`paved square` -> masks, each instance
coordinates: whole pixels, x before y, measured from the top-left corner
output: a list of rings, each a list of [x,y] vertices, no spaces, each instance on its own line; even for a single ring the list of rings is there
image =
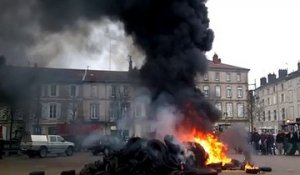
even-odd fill
[[[25,156],[20,156],[6,157],[2,160],[0,160],[0,175],[27,175],[33,171],[45,171],[47,175],[59,175],[62,171],[66,170],[70,170],[74,169],[78,174],[85,164],[93,162],[100,158],[96,156],[93,156],[89,153],[75,153],[73,156],[69,157],[64,156],[60,157],[53,156],[41,159],[37,158],[31,159]],[[252,156],[257,166],[267,166],[272,167],[273,171],[269,173],[264,173],[267,175],[300,175],[300,156]],[[246,173],[242,171],[224,171],[219,175],[241,175]],[[243,156],[235,154],[230,156],[239,160],[243,160]]]

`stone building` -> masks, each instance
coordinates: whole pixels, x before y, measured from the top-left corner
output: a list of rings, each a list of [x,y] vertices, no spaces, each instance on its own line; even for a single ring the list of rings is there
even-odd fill
[[[11,84],[10,87],[2,91],[1,97],[5,95],[10,97],[6,100],[2,100],[0,110],[0,125],[8,129],[7,133],[15,133],[20,128],[28,132],[35,134],[59,134],[67,137],[71,135],[83,135],[95,132],[102,134],[112,134],[128,136],[129,132],[127,128],[119,128],[117,121],[123,118],[127,118],[133,115],[134,110],[131,109],[133,105],[132,96],[136,82],[132,75],[134,70],[128,71],[109,71],[87,70],[63,69],[32,67],[22,67],[6,66],[1,68],[1,78],[2,82],[8,82],[13,80],[12,74],[21,79],[27,80],[22,84]],[[13,93],[9,94],[11,88],[16,92],[20,91],[25,96],[16,95],[15,100]],[[15,101],[21,104],[23,111],[17,110]],[[13,134],[7,138],[14,137]],[[7,77],[4,81],[3,77]]]
[[[208,68],[208,72],[203,76],[199,76],[196,81],[198,85],[198,88],[202,90],[204,94],[222,113],[222,119],[216,124],[223,125],[238,124],[249,130],[248,100],[248,75],[249,69],[239,67],[222,63],[221,59],[219,58],[217,54],[214,54],[212,61],[209,60]]]
[[[282,129],[282,125],[286,124],[288,122],[297,122],[300,118],[300,63],[298,63],[298,70],[288,74],[287,69],[280,69],[278,72],[278,77],[274,74],[268,74],[267,78],[263,76],[260,80],[260,86],[255,90],[256,100],[255,106],[256,110],[256,116],[255,125],[258,130],[262,131],[270,131],[274,133],[278,133],[278,130]]]

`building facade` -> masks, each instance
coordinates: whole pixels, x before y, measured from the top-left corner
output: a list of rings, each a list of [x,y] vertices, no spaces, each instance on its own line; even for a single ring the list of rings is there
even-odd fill
[[[209,59],[208,72],[203,76],[199,76],[196,81],[198,85],[198,87],[211,102],[220,110],[222,114],[221,119],[217,124],[221,125],[224,124],[239,124],[249,131],[248,98],[248,75],[249,69],[239,67],[222,63],[220,58],[215,53],[211,62]]]
[[[270,131],[276,133],[281,130],[283,125],[289,122],[295,122],[300,119],[300,63],[298,63],[298,70],[288,74],[286,69],[282,69],[278,71],[278,77],[274,73],[260,79],[260,86],[255,91],[256,104],[255,102],[256,113],[255,124],[256,128],[262,132],[265,131]]]

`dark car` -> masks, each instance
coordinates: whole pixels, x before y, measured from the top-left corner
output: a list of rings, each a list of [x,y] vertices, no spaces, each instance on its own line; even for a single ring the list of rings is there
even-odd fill
[[[125,145],[125,141],[117,137],[106,135],[108,136],[103,136],[87,148],[92,152],[93,155],[97,155],[100,153],[107,155],[108,155],[116,151],[118,151]]]

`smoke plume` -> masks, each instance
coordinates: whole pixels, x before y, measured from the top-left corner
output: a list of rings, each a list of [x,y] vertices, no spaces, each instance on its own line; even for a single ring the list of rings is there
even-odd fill
[[[207,69],[207,60],[205,56],[205,52],[210,50],[214,36],[213,32],[209,27],[209,20],[207,14],[206,0],[106,0],[31,0],[26,2],[19,0],[3,0],[0,5],[1,26],[5,26],[0,28],[1,43],[0,47],[6,48],[3,37],[9,36],[8,42],[19,43],[17,49],[23,50],[22,47],[35,42],[40,38],[45,39],[45,36],[57,35],[68,32],[70,37],[90,31],[82,26],[99,22],[108,19],[122,23],[126,34],[132,37],[133,42],[138,49],[146,55],[145,61],[140,70],[140,77],[144,85],[150,89],[152,94],[152,99],[155,107],[155,102],[159,99],[161,94],[167,94],[166,103],[183,109],[187,103],[192,104],[193,108],[197,111],[199,119],[193,119],[197,126],[202,125],[206,125],[217,120],[219,116],[218,111],[209,103],[204,98],[201,92],[195,88],[194,78],[199,73],[204,73]],[[13,28],[17,38],[16,41],[12,40],[10,34],[10,28]],[[20,17],[20,21],[8,22]],[[22,58],[22,55],[18,55],[17,58]],[[13,16],[11,12],[17,12]]]

